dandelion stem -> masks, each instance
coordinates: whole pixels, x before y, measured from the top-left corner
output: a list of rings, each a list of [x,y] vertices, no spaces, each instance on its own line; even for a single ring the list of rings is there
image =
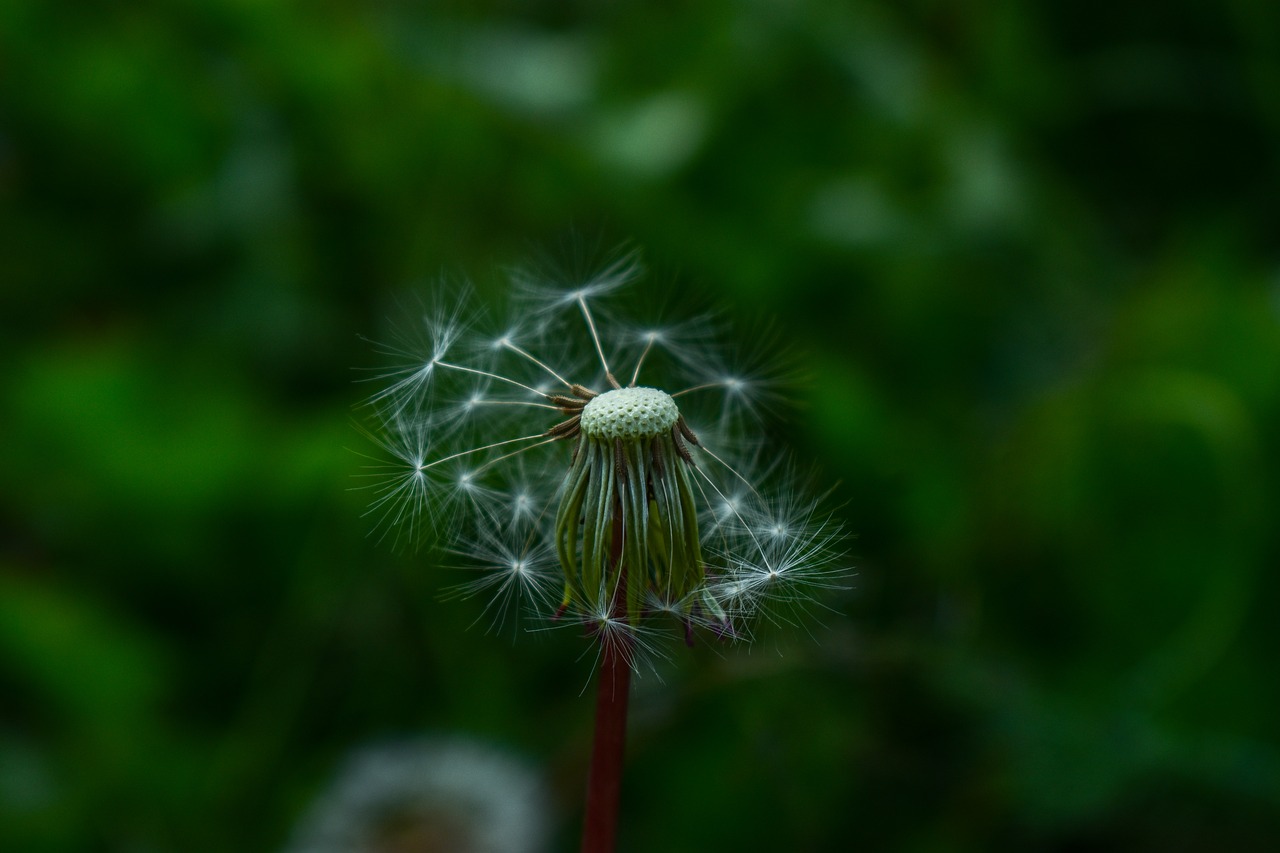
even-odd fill
[[[652,333],[648,338],[646,345],[637,362],[628,387],[633,387],[637,384],[639,373],[644,362],[652,348],[656,338]]]
[[[598,677],[594,737],[588,785],[581,851],[585,853],[611,853],[615,848],[625,743],[632,654],[628,633],[601,632],[601,665]],[[611,619],[624,626],[627,618],[626,567],[621,561],[623,538],[621,506],[615,503],[612,531],[610,562],[618,571],[618,580],[614,588]]]
[[[560,407],[549,404],[539,403],[528,401],[502,400],[477,400],[473,405],[503,405],[541,408],[556,411],[561,411]]]
[[[584,298],[580,296],[577,301],[588,327],[594,344],[605,372],[606,378],[615,390],[621,387],[610,369],[604,354],[597,329],[593,318]]]
[[[498,463],[507,459],[521,454],[538,447],[560,440],[559,438],[553,437],[532,445],[505,454],[485,462],[477,468],[473,473],[477,474]]]
[[[511,343],[509,340],[503,339],[501,343],[503,347],[525,358],[537,366],[541,368],[567,387],[571,388],[572,384],[544,362],[538,359],[523,349]]]
[[[440,367],[460,371],[507,383],[528,391],[535,395],[549,399],[550,395],[545,392],[498,374],[462,365],[436,360],[434,364]]]
[[[712,451],[704,444],[699,444],[701,450],[717,462],[723,466],[746,486],[757,498],[761,497],[759,493],[751,481],[726,461]]]
[[[503,446],[545,437],[545,433],[539,433],[496,442],[486,445],[468,449],[451,454],[426,464],[420,464],[416,466],[416,471],[421,472],[458,458],[476,453],[493,449]],[[486,466],[497,460],[491,460]]]
[[[728,383],[721,381],[715,381],[690,387],[671,393],[670,396],[674,398],[699,391],[715,388],[728,387]]]

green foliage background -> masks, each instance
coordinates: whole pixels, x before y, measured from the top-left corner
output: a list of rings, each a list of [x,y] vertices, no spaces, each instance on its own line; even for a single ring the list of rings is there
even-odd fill
[[[856,579],[811,632],[782,632],[749,654],[705,648],[637,688],[623,850],[1264,850],[1280,836],[1280,681],[1276,675],[1280,494],[1280,7],[1268,2],[750,2],[264,3],[241,0],[68,4],[10,0],[0,10],[0,788],[0,849],[19,851],[273,851],[349,749],[376,739],[419,732],[465,732],[529,756],[555,783],[561,847],[572,850],[591,710],[580,640],[485,634],[475,603],[439,603],[446,578],[433,553],[398,554],[366,538],[365,494],[349,489],[368,449],[349,423],[358,373],[379,361],[357,334],[383,334],[400,294],[461,270],[491,291],[496,270],[575,227],[643,245],[660,282],[678,282],[743,321],[771,317],[808,378],[778,436],[821,467],[852,530]]]

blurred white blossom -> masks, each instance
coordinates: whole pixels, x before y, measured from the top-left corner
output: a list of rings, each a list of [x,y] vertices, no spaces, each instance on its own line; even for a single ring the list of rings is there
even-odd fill
[[[298,826],[285,853],[536,853],[546,849],[550,829],[546,818],[551,808],[543,780],[528,766],[506,753],[470,741],[424,739],[364,748],[351,756],[328,789],[319,796]]]

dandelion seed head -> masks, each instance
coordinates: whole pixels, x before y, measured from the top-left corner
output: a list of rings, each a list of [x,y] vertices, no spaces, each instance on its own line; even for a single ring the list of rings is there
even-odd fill
[[[629,660],[660,659],[662,639],[708,632],[716,638],[748,641],[752,620],[797,621],[799,610],[846,577],[840,527],[777,461],[786,457],[761,420],[776,397],[774,365],[759,355],[735,364],[735,354],[717,344],[710,317],[634,324],[620,305],[625,290],[641,273],[638,255],[626,252],[592,268],[580,263],[523,267],[510,274],[516,301],[505,322],[482,333],[463,293],[453,304],[443,288],[415,334],[380,349],[405,363],[380,375],[387,385],[367,399],[365,430],[389,462],[371,466],[362,486],[371,490],[370,513],[379,539],[416,544],[430,530],[469,566],[470,578],[448,590],[454,597],[486,596],[481,618],[498,625],[524,613],[541,624],[576,625],[602,641],[631,649]]]
[[[630,439],[653,438],[671,430],[677,423],[679,411],[673,399],[663,391],[646,387],[628,387],[607,392],[587,402],[581,414],[581,429],[588,436],[606,439]]]

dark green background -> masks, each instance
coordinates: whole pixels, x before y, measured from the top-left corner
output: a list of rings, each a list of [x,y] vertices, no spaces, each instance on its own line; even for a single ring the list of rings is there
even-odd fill
[[[1280,7],[1270,2],[791,2],[269,3],[246,0],[69,4],[7,0],[0,15],[0,850],[228,851],[276,849],[349,748],[388,736],[462,731],[524,755],[552,774],[562,849],[572,849],[591,709],[581,640],[485,634],[476,602],[438,602],[445,579],[431,552],[398,554],[366,537],[365,494],[348,491],[369,447],[350,425],[358,368],[380,364],[359,334],[384,335],[399,295],[452,272],[495,292],[498,269],[574,229],[643,246],[659,281],[725,306],[742,328],[768,317],[805,377],[775,434],[832,482],[858,574],[809,631],[778,632],[746,654],[700,647],[636,689],[623,850],[1265,850],[1280,834],[1280,678],[1276,677],[1280,494]]]

